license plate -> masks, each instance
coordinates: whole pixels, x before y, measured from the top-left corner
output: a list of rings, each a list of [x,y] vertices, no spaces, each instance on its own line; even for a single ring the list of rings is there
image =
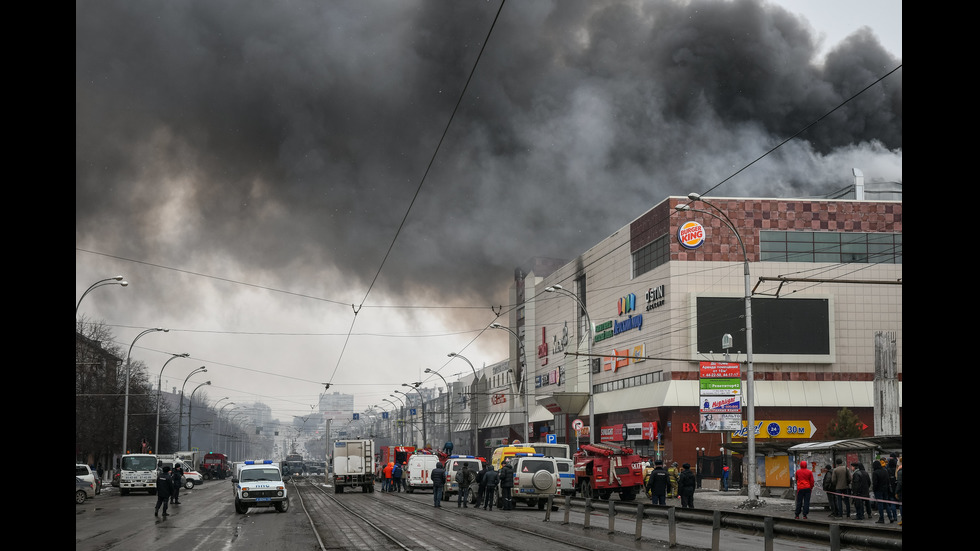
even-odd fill
[[[531,489],[520,489],[520,493],[534,493],[535,491]]]
[[[266,497],[264,498],[257,498],[256,501],[258,502],[269,501],[272,499],[267,497]]]

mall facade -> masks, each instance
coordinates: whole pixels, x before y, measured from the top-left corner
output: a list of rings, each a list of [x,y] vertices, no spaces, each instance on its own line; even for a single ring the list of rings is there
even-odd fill
[[[856,414],[863,435],[901,434],[902,350],[902,204],[900,200],[731,198],[669,197],[568,263],[539,258],[516,270],[508,321],[499,321],[511,333],[509,358],[481,372],[480,437],[483,449],[516,440],[556,440],[573,448],[588,441],[626,443],[644,455],[695,465],[705,455],[739,467],[746,438],[747,391],[753,395],[757,457],[783,453],[789,445],[826,438],[827,427],[844,407]],[[746,288],[750,295],[753,383],[749,389],[746,337]],[[705,378],[720,366],[734,377],[734,386]],[[521,386],[523,363],[527,370],[527,388]]]

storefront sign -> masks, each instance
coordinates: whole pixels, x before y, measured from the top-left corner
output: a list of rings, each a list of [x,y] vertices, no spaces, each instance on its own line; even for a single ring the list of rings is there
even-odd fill
[[[659,286],[649,288],[645,296],[647,304],[646,307],[646,311],[650,311],[665,304],[665,288],[664,284]]]
[[[700,413],[730,413],[741,412],[741,396],[719,397],[709,397],[701,397],[702,403],[700,409]]]
[[[736,362],[714,362],[702,361],[700,364],[700,378],[733,378],[740,379],[741,375],[740,364]]]
[[[700,396],[704,397],[708,396],[731,395],[737,395],[741,394],[741,379],[700,379]]]
[[[808,420],[804,421],[757,421],[755,429],[756,436],[763,436],[768,438],[785,439],[801,439],[812,438],[815,434],[816,428],[812,421]],[[732,438],[747,438],[747,422],[743,421],[740,429],[732,433]]]
[[[681,245],[688,249],[695,249],[701,246],[704,242],[705,232],[703,226],[697,222],[693,221],[688,221],[679,227],[677,233],[678,240]]]

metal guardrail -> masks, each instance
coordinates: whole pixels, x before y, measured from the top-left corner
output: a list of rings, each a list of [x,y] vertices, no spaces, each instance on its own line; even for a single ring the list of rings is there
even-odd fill
[[[902,550],[902,531],[859,526],[847,526],[836,523],[826,523],[812,520],[802,521],[750,513],[667,506],[646,506],[642,503],[630,503],[614,501],[600,502],[601,507],[595,507],[592,499],[565,497],[563,506],[564,518],[561,524],[570,524],[570,512],[572,508],[582,509],[585,514],[583,528],[591,528],[591,512],[605,509],[608,516],[608,532],[614,534],[616,516],[621,513],[634,516],[636,520],[634,538],[639,541],[642,537],[643,521],[649,518],[665,518],[668,526],[668,546],[677,546],[676,534],[678,522],[683,522],[710,525],[712,529],[712,551],[720,551],[721,529],[730,529],[763,533],[766,551],[772,550],[774,540],[781,537],[828,543],[830,551],[839,551],[844,543],[871,549]],[[545,521],[551,521],[553,501],[550,496]]]

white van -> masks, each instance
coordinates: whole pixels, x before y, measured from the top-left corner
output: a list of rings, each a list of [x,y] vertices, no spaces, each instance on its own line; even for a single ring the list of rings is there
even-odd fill
[[[574,461],[569,459],[554,457],[557,463],[559,483],[558,495],[563,496],[569,496],[574,497],[576,492],[575,489],[575,476]]]
[[[483,458],[467,455],[451,455],[445,463],[446,479],[443,495],[443,500],[448,501],[459,492],[458,484],[455,480],[456,476],[464,464],[468,465],[469,470],[473,472],[474,476],[482,470],[486,464]],[[475,493],[471,492],[469,496],[471,503],[475,503]]]
[[[412,493],[416,490],[433,489],[433,484],[430,477],[431,472],[439,461],[438,456],[431,454],[414,454],[408,458],[407,470],[403,465],[403,478],[407,480],[407,492]]]

